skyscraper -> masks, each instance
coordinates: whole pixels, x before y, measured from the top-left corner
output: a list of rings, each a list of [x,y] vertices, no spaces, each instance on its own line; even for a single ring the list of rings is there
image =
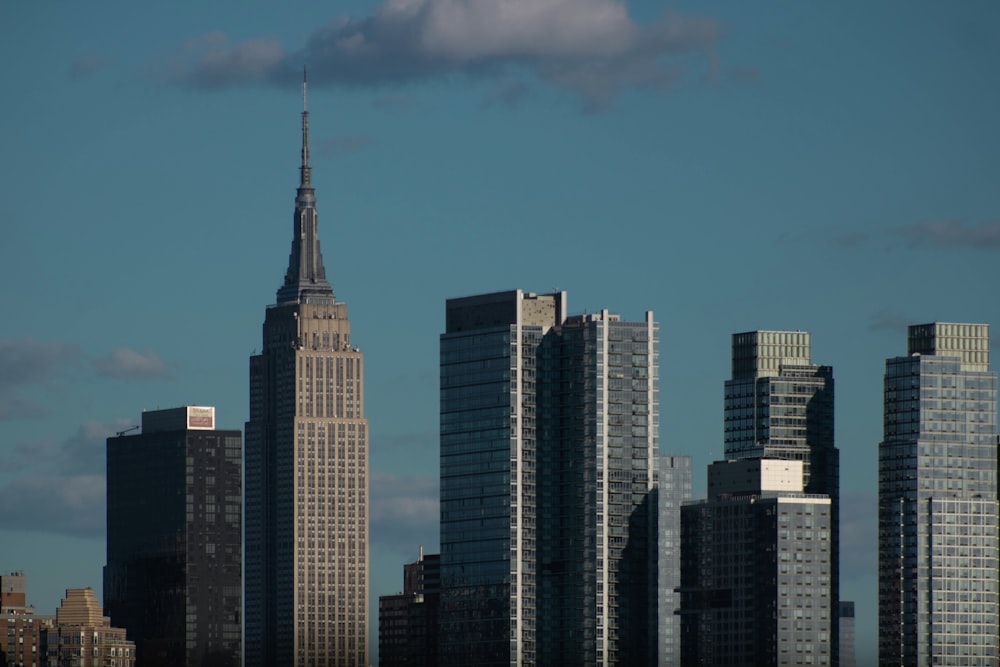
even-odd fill
[[[675,456],[663,455],[659,460],[657,500],[658,504],[658,577],[657,586],[659,597],[658,625],[659,653],[657,664],[661,667],[681,667],[680,597],[681,537],[681,506],[692,498],[692,461],[690,456]]]
[[[975,666],[998,664],[998,630],[997,375],[989,370],[989,326],[984,324],[932,323],[908,327],[908,355],[887,359],[884,381],[884,436],[879,448],[879,664],[914,665],[957,664]]]
[[[813,364],[811,360],[811,334],[804,331],[751,331],[732,334],[732,376],[725,384],[724,438],[726,459],[765,457],[803,461],[804,491],[811,494],[825,494],[831,498],[831,592],[829,612],[835,638],[839,632],[839,453],[834,441],[834,381],[831,367]],[[838,664],[839,641],[831,644],[833,666]]]
[[[142,667],[239,667],[241,654],[242,518],[242,439],[239,430],[215,430],[215,408],[202,405],[143,412],[141,434],[115,436],[107,440],[107,563],[104,573],[104,596],[107,613],[116,626],[126,628],[141,655]]]
[[[832,635],[831,594],[831,502],[827,495],[803,493],[803,462],[794,460],[750,459],[712,463],[708,471],[708,499],[682,506],[681,624],[681,664],[686,667],[726,665],[732,667],[762,667],[782,665],[829,665],[836,636]]]
[[[658,434],[658,328],[649,312],[643,322],[625,322],[607,311],[567,318],[565,292],[539,295],[518,290],[448,300],[445,332],[441,338],[441,663],[448,665],[650,665],[656,654],[656,509],[654,489]]]
[[[302,155],[294,216],[294,230],[288,268],[274,304],[266,312],[261,353],[250,358],[250,418],[246,425],[246,580],[246,662],[247,666],[368,665],[368,426],[364,414],[364,356],[352,342],[346,304],[337,300],[326,277],[318,235],[318,218],[309,162],[308,119],[303,81]]]

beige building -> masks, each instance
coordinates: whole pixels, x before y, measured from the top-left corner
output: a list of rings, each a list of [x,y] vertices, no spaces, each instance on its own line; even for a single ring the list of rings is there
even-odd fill
[[[68,589],[56,614],[55,627],[46,630],[46,666],[55,667],[134,667],[136,654],[133,642],[126,640],[126,629],[111,627],[109,618],[103,616],[101,607],[94,594],[93,589],[89,588]]]
[[[351,339],[346,304],[337,300],[325,274],[318,236],[318,218],[308,154],[308,111],[303,112],[302,165],[294,215],[294,232],[287,273],[274,305],[267,307],[261,353],[250,358],[250,416],[245,432],[245,665],[321,666],[334,665],[361,667],[368,665],[368,428],[364,413],[364,358]]]

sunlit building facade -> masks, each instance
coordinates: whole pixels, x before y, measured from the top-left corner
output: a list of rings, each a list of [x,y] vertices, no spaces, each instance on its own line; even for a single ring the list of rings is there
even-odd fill
[[[908,327],[908,355],[887,359],[884,383],[884,436],[879,448],[879,664],[996,666],[998,659],[998,629],[997,374],[989,371],[989,325],[939,322]]]
[[[250,418],[246,425],[245,556],[245,665],[258,666],[368,667],[369,586],[368,427],[364,407],[364,356],[352,340],[346,304],[337,300],[326,276],[318,235],[318,217],[308,152],[308,111],[304,111],[300,181],[295,201],[294,232],[286,277],[264,319],[262,351],[250,358]]]

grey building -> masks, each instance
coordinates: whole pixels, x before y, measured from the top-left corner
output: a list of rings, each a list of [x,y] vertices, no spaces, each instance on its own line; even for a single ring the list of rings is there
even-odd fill
[[[202,667],[236,667],[240,664],[242,611],[242,438],[239,430],[215,430],[215,409],[204,405],[143,412],[140,434],[121,435],[107,439],[107,564],[104,570],[104,608],[114,626],[126,628],[139,653],[140,667],[173,666]]]
[[[681,609],[681,665],[764,667],[774,665],[830,665],[832,660],[833,622],[830,613],[832,555],[831,524],[831,501],[827,495],[803,493],[803,462],[794,460],[750,459],[712,463],[708,470],[708,499],[682,506]]]
[[[448,665],[651,665],[656,655],[656,519],[655,484],[658,429],[658,328],[649,312],[643,322],[624,322],[609,312],[567,317],[565,292],[537,295],[519,290],[448,300],[445,332],[441,338],[441,663]]]
[[[839,614],[839,649],[840,667],[856,667],[856,657],[855,602],[841,600]]]
[[[318,235],[318,217],[309,161],[308,111],[303,110],[301,179],[296,193],[291,250],[285,278],[264,318],[262,351],[250,358],[250,418],[246,425],[246,623],[246,666],[333,665],[364,667],[368,664],[369,545],[368,540],[368,425],[364,415],[364,357],[352,340],[346,304],[336,299],[325,272]]]
[[[835,638],[839,631],[839,454],[834,437],[834,379],[831,367],[811,363],[811,333],[804,331],[748,331],[732,335],[732,376],[725,384],[724,440],[726,459],[765,457],[803,461],[804,470],[804,489],[806,493],[828,495],[831,500],[832,548],[830,613]],[[834,641],[832,666],[838,664],[839,643]]]
[[[658,589],[659,597],[658,604],[659,666],[664,667],[681,667],[680,599],[681,527],[681,506],[692,499],[692,468],[691,457],[663,455],[659,460],[657,499],[658,503]]]
[[[887,359],[884,382],[884,437],[879,446],[879,659],[881,664],[994,666],[998,661],[998,638],[997,375],[989,370],[989,325],[935,322],[908,327],[908,355]]]

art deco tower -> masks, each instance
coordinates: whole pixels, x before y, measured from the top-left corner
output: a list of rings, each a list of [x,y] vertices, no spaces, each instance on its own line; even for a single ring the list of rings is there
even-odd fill
[[[245,500],[245,661],[246,666],[364,666],[368,664],[368,433],[363,400],[363,354],[352,344],[346,304],[337,301],[325,273],[317,231],[318,218],[309,162],[306,87],[303,80],[302,157],[294,217],[294,232],[288,268],[274,305],[268,307],[263,328],[263,352],[250,358],[250,420],[246,423]]]

